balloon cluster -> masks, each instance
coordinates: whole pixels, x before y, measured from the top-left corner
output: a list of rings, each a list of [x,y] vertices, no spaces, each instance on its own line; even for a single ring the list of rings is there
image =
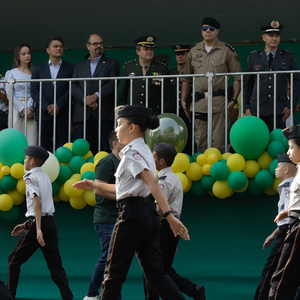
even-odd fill
[[[248,194],[253,195],[258,195],[264,192],[266,195],[273,195],[277,193],[277,187],[281,181],[275,178],[275,171],[278,162],[277,158],[278,154],[285,153],[288,148],[288,141],[284,136],[281,129],[275,129],[270,134],[266,125],[262,120],[256,117],[251,116],[249,117],[244,117],[235,122],[230,132],[230,141],[232,146],[236,153],[226,153],[222,154],[217,148],[209,148],[203,153],[197,153],[191,157],[182,153],[178,153],[172,166],[173,171],[178,175],[181,180],[185,193],[189,192],[192,196],[201,197],[207,194],[220,198],[226,198],[231,196],[235,193],[242,195]]]

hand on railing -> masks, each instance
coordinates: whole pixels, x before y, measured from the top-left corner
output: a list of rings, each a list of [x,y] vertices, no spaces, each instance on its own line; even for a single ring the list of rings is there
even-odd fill
[[[252,115],[250,109],[246,109],[245,112],[246,117],[247,116],[251,116]]]
[[[282,112],[283,116],[282,121],[285,122],[290,115],[290,109],[286,107],[285,106]]]

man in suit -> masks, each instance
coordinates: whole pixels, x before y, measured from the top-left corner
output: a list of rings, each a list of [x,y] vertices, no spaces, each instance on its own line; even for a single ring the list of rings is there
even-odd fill
[[[101,85],[97,79],[91,81],[86,81],[86,92],[84,81],[77,81],[72,83],[72,95],[74,98],[74,103],[73,122],[77,125],[78,137],[82,138],[86,135],[86,139],[90,144],[91,150],[95,155],[99,150],[111,152],[108,141],[108,134],[113,128],[113,118],[115,102],[114,100],[115,92],[115,80],[101,80]],[[120,71],[119,62],[113,59],[106,58],[103,52],[103,39],[97,34],[91,34],[88,39],[86,46],[90,53],[89,58],[75,65],[73,76],[75,78],[81,78],[116,77],[120,76]],[[100,149],[98,148],[99,134],[99,121],[101,121],[101,145]],[[99,119],[99,108],[101,112],[101,119]],[[84,121],[86,121],[86,128],[84,128]],[[84,112],[86,118],[84,118]]]
[[[53,153],[57,147],[63,146],[63,144],[67,142],[68,134],[68,125],[70,121],[68,117],[69,101],[69,81],[58,81],[56,82],[48,81],[42,83],[42,97],[40,100],[40,82],[31,82],[31,96],[37,105],[36,114],[36,118],[38,121],[41,117],[41,129],[38,125],[38,132],[41,137],[41,146]],[[32,79],[47,79],[72,78],[73,69],[73,65],[62,60],[62,57],[64,53],[64,41],[59,37],[51,37],[47,43],[46,50],[49,56],[49,60],[33,67]],[[54,115],[56,119],[56,123],[55,140],[53,140],[53,129]],[[41,115],[40,112],[40,105],[41,107]]]
[[[165,63],[154,60],[154,43],[156,39],[154,36],[144,36],[139,38],[135,41],[136,45],[136,52],[139,58],[125,63],[123,70],[123,76],[142,76],[165,75],[169,75],[168,67]],[[130,80],[123,80],[121,86],[119,100],[120,105],[130,104],[146,106],[146,78],[138,79],[133,80],[132,95],[132,104],[130,97]],[[154,79],[148,79],[148,107],[152,108],[154,114],[156,115],[161,114],[161,98],[162,78]],[[170,80],[164,80],[164,95],[163,104],[164,102],[163,112],[175,112],[176,106],[172,105],[170,93]]]
[[[293,53],[289,51],[283,50],[278,48],[280,41],[280,30],[283,29],[283,24],[277,21],[273,21],[260,27],[263,33],[262,38],[265,44],[265,48],[250,53],[248,59],[247,72],[276,71],[298,70],[297,64]],[[275,130],[273,121],[274,115],[274,75],[271,73],[260,75],[258,87],[256,75],[249,75],[245,78],[244,91],[244,111],[247,116],[253,115],[257,116],[257,101],[259,101],[259,117],[266,123],[270,131]],[[276,83],[276,128],[286,128],[285,122],[290,114],[290,101],[287,96],[288,94],[290,79],[290,73],[277,74]],[[299,95],[299,74],[294,74],[293,78],[294,82],[293,106],[296,106]],[[259,100],[256,94],[259,86]]]

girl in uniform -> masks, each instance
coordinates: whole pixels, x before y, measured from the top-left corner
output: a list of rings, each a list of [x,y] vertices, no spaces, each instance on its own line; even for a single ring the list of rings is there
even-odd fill
[[[117,205],[119,209],[119,215],[113,231],[107,260],[102,292],[100,300],[117,300],[119,296],[133,258],[136,254],[144,273],[148,281],[162,299],[170,300],[185,299],[169,276],[164,272],[161,253],[159,249],[159,237],[160,221],[154,203],[150,201],[147,196],[152,193],[176,237],[178,235],[189,241],[188,231],[179,219],[175,218],[165,197],[156,179],[156,168],[152,153],[144,140],[145,130],[159,127],[158,117],[152,117],[152,110],[143,106],[133,105],[131,106],[120,106],[115,109],[115,114],[117,122],[116,134],[120,143],[128,144],[120,152],[121,161],[115,174],[116,178],[116,184],[99,183],[89,180],[85,180],[75,183],[74,187],[81,189],[94,189],[96,194],[98,189],[112,193],[116,193]]]

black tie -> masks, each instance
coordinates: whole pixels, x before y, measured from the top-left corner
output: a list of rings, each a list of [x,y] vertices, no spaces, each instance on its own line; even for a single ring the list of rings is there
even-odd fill
[[[270,52],[268,56],[269,58],[269,68],[271,71],[271,67],[273,59],[273,54],[271,53]]]

